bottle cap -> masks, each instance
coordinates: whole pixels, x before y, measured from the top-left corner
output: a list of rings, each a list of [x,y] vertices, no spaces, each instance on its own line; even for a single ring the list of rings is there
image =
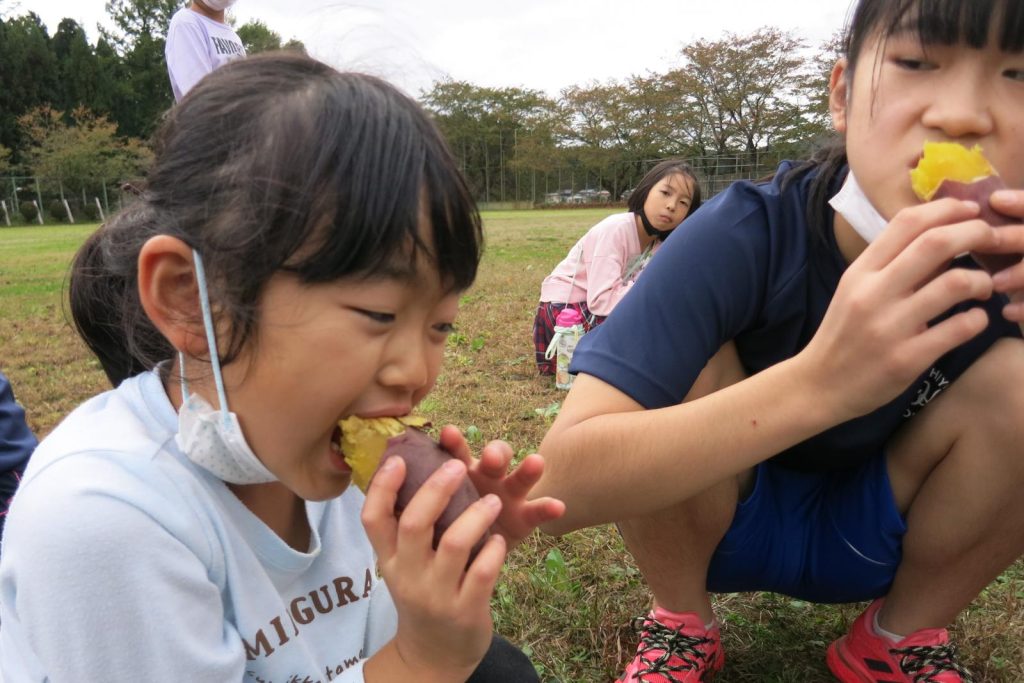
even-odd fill
[[[583,318],[581,314],[576,308],[566,307],[559,312],[555,320],[555,325],[562,327],[569,327],[583,323]]]

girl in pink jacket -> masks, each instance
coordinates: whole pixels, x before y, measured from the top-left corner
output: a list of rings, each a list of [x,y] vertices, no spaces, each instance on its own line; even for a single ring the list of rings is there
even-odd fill
[[[629,197],[627,204],[629,211],[609,216],[592,227],[574,246],[567,255],[543,281],[533,329],[537,365],[541,375],[554,375],[556,360],[545,358],[545,353],[554,335],[555,320],[559,312],[568,306],[578,307],[584,318],[584,329],[588,330],[602,322],[629,290],[643,268],[662,242],[701,202],[701,189],[694,172],[686,163],[676,160],[665,160],[653,167],[643,178]]]

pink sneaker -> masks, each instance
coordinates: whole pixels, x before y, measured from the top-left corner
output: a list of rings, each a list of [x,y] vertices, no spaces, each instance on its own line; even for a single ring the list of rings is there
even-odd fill
[[[842,683],[972,683],[974,679],[969,672],[956,661],[956,648],[950,642],[946,629],[928,629],[917,631],[895,644],[874,632],[875,615],[881,606],[884,599],[877,599],[856,620],[847,635],[833,642],[828,648],[826,660],[831,671]]]
[[[636,655],[617,682],[622,683],[692,683],[712,681],[725,662],[720,640],[720,630],[716,624],[706,631],[702,619],[694,613],[675,614],[657,607],[645,617],[638,617],[634,622],[634,627],[640,634],[640,641]]]

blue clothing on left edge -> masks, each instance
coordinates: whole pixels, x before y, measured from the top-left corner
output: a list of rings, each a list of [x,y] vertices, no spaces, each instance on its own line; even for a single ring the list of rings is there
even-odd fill
[[[16,401],[10,383],[6,377],[0,372],[0,536],[2,536],[3,527],[9,502],[15,491],[29,458],[37,444],[36,438],[25,420],[25,412]]]

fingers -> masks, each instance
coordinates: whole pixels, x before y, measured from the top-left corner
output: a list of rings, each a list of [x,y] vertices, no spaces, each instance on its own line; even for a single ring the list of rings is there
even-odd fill
[[[461,515],[450,525],[441,538],[438,546],[435,560],[439,580],[453,587],[458,585],[469,560],[470,551],[495,522],[502,508],[501,500],[495,494],[487,494],[465,509]],[[500,570],[500,566],[504,561],[504,552],[498,559],[498,567],[494,568],[495,578]],[[474,561],[474,566],[479,560],[479,555]]]
[[[943,270],[956,256],[972,251],[982,251],[998,244],[999,240],[993,228],[983,221],[976,219],[929,229],[920,235],[892,260],[890,269],[891,275],[886,285],[890,292],[910,292],[933,278],[937,272]],[[957,302],[951,300],[950,305]]]
[[[998,212],[1007,216],[1020,218],[1024,218],[1024,190],[1007,190],[994,191],[990,196],[989,201],[992,208]]]
[[[547,522],[555,520],[563,516],[566,509],[565,503],[561,500],[549,497],[544,497],[531,501],[523,506],[522,521],[532,530]]]
[[[926,324],[959,303],[970,299],[983,300],[988,299],[993,291],[993,280],[985,271],[966,268],[955,268],[942,273],[926,284],[901,304],[896,317],[904,324],[910,326],[912,330]]]
[[[400,560],[404,562],[417,563],[425,562],[432,550],[433,530],[438,519],[466,475],[466,466],[462,461],[452,458],[431,474],[415,494],[403,511],[398,522],[398,551]]]
[[[463,462],[469,467],[474,460],[468,444],[465,438],[459,429],[455,426],[450,424],[443,427],[439,434],[439,442],[442,447],[452,455]]]
[[[877,239],[871,243],[855,262],[859,268],[865,268],[871,270],[880,270],[891,262],[924,233],[939,226],[948,226],[969,221],[978,217],[981,208],[976,203],[946,198],[901,210]],[[979,245],[970,245],[959,253],[973,249],[982,250]]]
[[[533,487],[540,479],[543,473],[544,467],[543,457],[538,454],[532,454],[524,458],[517,468],[510,473],[505,481],[505,489],[509,496],[516,498],[525,498]]]
[[[492,534],[488,539],[463,578],[460,596],[460,600],[467,610],[477,605],[483,605],[489,611],[491,598],[507,554],[507,542],[500,534]]]
[[[906,355],[911,358],[939,358],[950,350],[966,342],[984,330],[988,323],[988,315],[982,308],[973,308],[966,311],[956,314],[924,331],[920,334],[909,340],[905,348]]]
[[[488,443],[482,451],[477,469],[481,473],[490,478],[499,479],[505,475],[514,456],[511,446],[507,442],[500,440],[495,440]]]
[[[397,522],[394,512],[398,492],[405,477],[405,463],[401,457],[390,457],[381,466],[371,480],[361,515],[361,520],[373,547],[382,562],[396,553],[396,532]]]

